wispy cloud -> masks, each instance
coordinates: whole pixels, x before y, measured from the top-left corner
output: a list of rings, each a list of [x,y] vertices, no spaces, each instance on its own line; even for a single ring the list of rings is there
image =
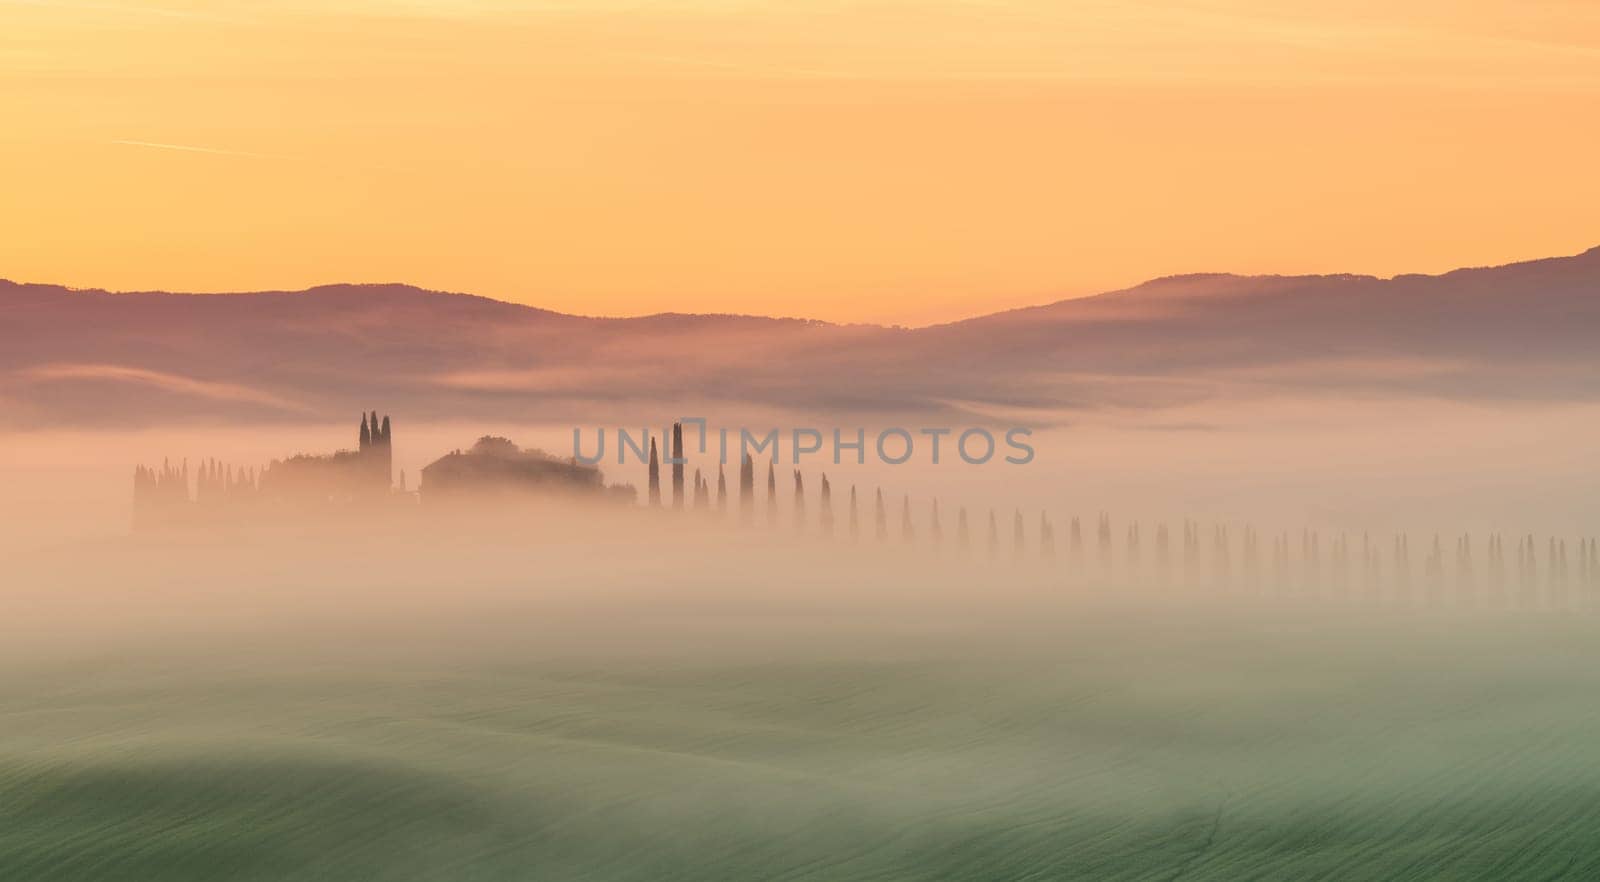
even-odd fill
[[[38,382],[85,380],[128,383],[213,400],[252,403],[289,411],[305,411],[303,406],[272,393],[239,384],[204,380],[182,375],[124,365],[88,363],[59,363],[33,367],[16,373],[21,379]]]
[[[237,24],[248,24],[248,20],[206,12],[151,6],[142,4],[77,2],[66,0],[0,0],[0,5],[46,7],[54,10],[67,9],[99,13],[107,13],[168,19]]]
[[[114,139],[110,143],[117,145],[219,155],[266,159],[282,159],[287,157],[244,151],[222,149],[200,146],[164,143],[127,139]]]

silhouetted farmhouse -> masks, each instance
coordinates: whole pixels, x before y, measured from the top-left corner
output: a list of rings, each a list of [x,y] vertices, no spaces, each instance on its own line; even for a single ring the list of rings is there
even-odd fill
[[[634,502],[635,490],[631,485],[606,486],[599,468],[570,459],[563,459],[535,449],[523,449],[504,437],[484,436],[466,451],[455,450],[423,468],[420,492],[425,503],[468,497],[474,498],[538,495],[584,496]]]
[[[204,460],[192,475],[189,464],[165,461],[158,470],[139,465],[134,474],[134,525],[136,529],[178,524],[201,525],[248,521],[277,513],[322,513],[340,516],[345,513],[409,507],[419,502],[470,498],[478,502],[539,497],[587,498],[634,502],[635,490],[629,485],[607,487],[598,468],[519,447],[508,439],[485,435],[469,451],[455,450],[424,468],[421,488],[409,493],[402,472],[398,488],[394,482],[393,429],[389,417],[372,412],[361,416],[357,447],[324,454],[299,454],[273,462],[259,470],[233,467],[213,459]]]

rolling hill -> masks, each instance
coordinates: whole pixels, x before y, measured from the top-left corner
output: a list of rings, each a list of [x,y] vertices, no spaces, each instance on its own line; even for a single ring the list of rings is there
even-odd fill
[[[1009,408],[1042,415],[1096,407],[1160,407],[1197,400],[1279,393],[1512,400],[1591,400],[1600,388],[1600,247],[1579,255],[1426,276],[1244,276],[1209,274],[1161,278],[1125,290],[917,329],[748,316],[665,314],[622,319],[575,316],[485,298],[398,285],[330,285],[307,290],[198,295],[157,292],[119,293],[0,281],[0,423],[8,427],[124,426],[188,420],[304,421],[373,405],[439,420],[508,413],[564,419],[690,400],[730,408],[767,407],[811,413],[970,414]]]

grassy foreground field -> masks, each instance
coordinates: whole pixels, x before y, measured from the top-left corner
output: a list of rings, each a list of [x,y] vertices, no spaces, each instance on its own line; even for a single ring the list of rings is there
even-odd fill
[[[0,880],[53,880],[899,880],[1592,879],[1600,876],[1600,628],[1583,618],[1335,613],[1304,607],[1253,612],[1147,609],[1111,603],[1061,610],[1026,623],[969,617],[907,625],[887,616],[764,623],[731,617],[633,621],[659,638],[617,653],[590,639],[517,638],[515,621],[425,646],[399,639],[353,652],[319,639],[120,651],[93,658],[14,665],[0,679]]]

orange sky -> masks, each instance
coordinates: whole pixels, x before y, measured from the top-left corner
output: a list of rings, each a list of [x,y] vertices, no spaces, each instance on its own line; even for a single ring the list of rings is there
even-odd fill
[[[0,0],[0,278],[125,289],[227,290],[300,287],[331,281],[402,281],[593,314],[728,310],[919,324],[1101,290],[1172,272],[1430,271],[1581,251],[1600,242],[1600,4],[1589,0],[1150,0],[1130,3],[1063,0],[126,0]]]

